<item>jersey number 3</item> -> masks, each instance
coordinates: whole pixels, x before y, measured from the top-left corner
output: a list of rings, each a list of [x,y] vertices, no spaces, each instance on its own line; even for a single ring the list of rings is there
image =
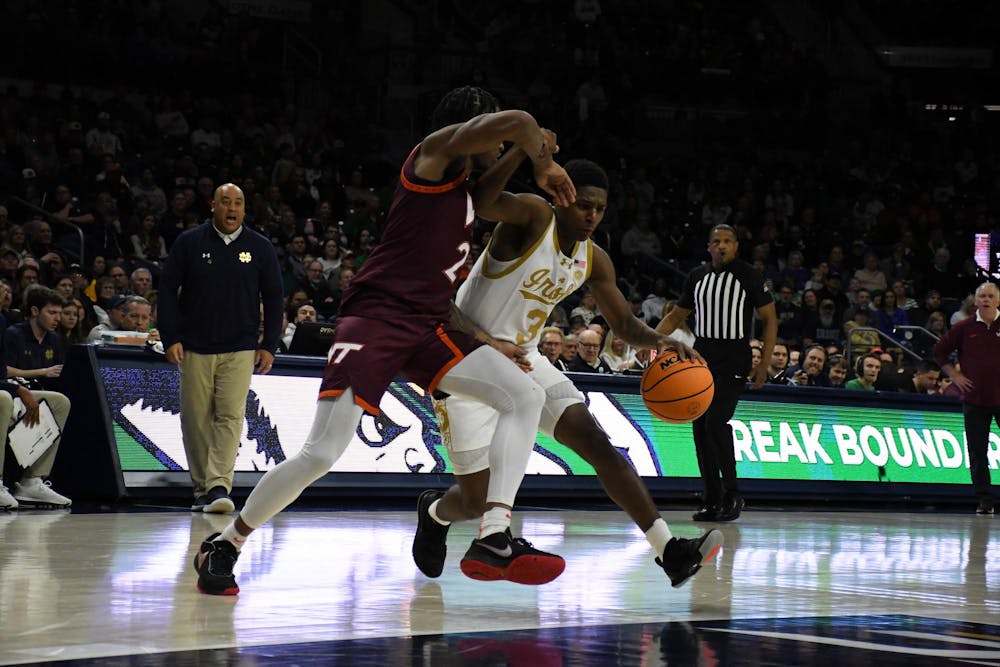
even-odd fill
[[[457,262],[443,271],[443,272],[451,283],[455,283],[458,276],[458,272],[464,265],[471,251],[471,247],[469,242],[463,242],[455,249],[459,252],[460,256]]]

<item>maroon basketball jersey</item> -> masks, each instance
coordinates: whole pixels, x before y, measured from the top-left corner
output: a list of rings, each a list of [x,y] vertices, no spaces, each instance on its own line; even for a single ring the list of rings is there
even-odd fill
[[[444,320],[448,319],[456,280],[471,251],[474,216],[472,201],[468,192],[465,172],[447,182],[429,183],[415,176],[414,160],[420,148],[418,144],[405,161],[380,240],[346,290],[340,311],[342,315],[381,317],[409,313],[427,315]]]

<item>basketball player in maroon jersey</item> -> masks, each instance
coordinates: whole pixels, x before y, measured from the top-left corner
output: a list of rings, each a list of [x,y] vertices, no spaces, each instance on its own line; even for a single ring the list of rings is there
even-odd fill
[[[239,590],[232,570],[248,535],[296,499],[305,487],[329,471],[350,443],[363,411],[378,415],[380,397],[399,372],[431,393],[436,389],[451,395],[472,397],[490,405],[501,413],[489,458],[492,471],[486,513],[466,558],[481,563],[479,578],[503,579],[526,584],[541,584],[556,578],[566,566],[561,557],[537,550],[509,532],[510,511],[530,457],[545,394],[511,359],[524,352],[510,343],[496,342],[482,330],[462,331],[451,324],[452,299],[458,274],[471,250],[474,210],[465,175],[472,169],[484,169],[496,162],[506,141],[529,155],[537,183],[561,206],[574,202],[575,190],[564,169],[552,160],[554,134],[542,130],[530,114],[517,110],[500,111],[495,97],[480,88],[464,87],[448,92],[431,117],[435,130],[413,149],[403,166],[381,240],[345,292],[311,430],[301,452],[267,472],[253,490],[240,514],[222,531],[206,538],[195,557],[199,591],[210,594],[235,595]]]

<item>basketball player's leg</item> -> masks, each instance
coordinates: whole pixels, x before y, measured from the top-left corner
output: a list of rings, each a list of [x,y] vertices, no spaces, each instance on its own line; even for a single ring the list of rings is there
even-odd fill
[[[498,412],[495,429],[489,445],[489,460],[490,476],[486,501],[487,511],[499,508],[511,509],[528,463],[533,448],[544,397],[542,389],[526,374],[512,362],[491,347],[483,346],[472,351],[450,369],[441,379],[438,388],[448,394],[475,400],[491,407]],[[497,530],[487,525],[487,534],[504,530],[508,526],[504,525]]]
[[[204,593],[232,595],[239,591],[232,573],[240,549],[252,532],[294,501],[308,485],[326,473],[345,451],[354,435],[363,410],[376,411],[380,397],[395,374],[399,358],[410,351],[419,337],[392,327],[392,323],[381,323],[364,318],[346,317],[341,320],[330,360],[326,366],[310,432],[301,450],[266,473],[256,485],[240,513],[222,532],[208,537],[195,556],[195,567],[199,574],[198,587]],[[338,355],[337,348],[339,341],[370,340],[380,340],[380,345],[372,346],[361,343],[347,343]]]
[[[552,371],[533,372],[534,376],[543,375],[547,398],[540,423],[540,430],[570,448],[593,466],[603,487],[610,498],[625,511],[642,531],[656,555],[656,562],[664,569],[674,587],[680,586],[716,555],[723,542],[722,534],[712,529],[696,539],[675,538],[656,507],[647,488],[634,468],[614,445],[584,404],[582,395],[562,373],[550,366]]]
[[[452,522],[478,518],[484,514],[489,481],[489,446],[496,426],[497,412],[492,408],[480,402],[456,396],[450,396],[434,400],[434,406],[443,445],[457,483],[443,493],[435,488],[420,493],[417,503],[417,524],[411,551],[415,564],[424,575],[435,578],[441,575],[447,555],[447,534]]]
[[[352,390],[348,389],[338,397],[318,400],[311,430],[301,451],[271,469],[258,482],[237,517],[220,533],[208,537],[195,556],[195,569],[199,572],[198,588],[204,593],[223,595],[236,595],[239,590],[232,572],[240,550],[253,530],[263,524],[294,501],[306,487],[327,472],[346,449],[356,429],[362,413],[361,407],[355,403]]]
[[[446,373],[439,384],[441,390],[451,395],[480,401],[497,411],[497,419],[488,450],[489,473],[485,506],[478,537],[462,559],[462,571],[472,578],[484,580],[504,579],[523,584],[543,584],[562,574],[565,564],[561,557],[535,549],[528,542],[510,535],[510,512],[533,449],[544,396],[543,390],[518,367],[494,349],[484,346],[473,350]]]

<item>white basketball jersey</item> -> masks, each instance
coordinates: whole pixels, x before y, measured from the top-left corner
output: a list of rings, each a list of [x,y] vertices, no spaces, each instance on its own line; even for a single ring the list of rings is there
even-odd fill
[[[510,261],[499,261],[491,257],[489,244],[477,260],[468,278],[458,291],[456,302],[460,309],[495,338],[512,341],[531,350],[538,344],[539,334],[555,305],[577,289],[589,278],[592,261],[592,240],[576,243],[571,256],[564,255],[559,248],[554,214],[551,222],[535,244],[520,257]]]

